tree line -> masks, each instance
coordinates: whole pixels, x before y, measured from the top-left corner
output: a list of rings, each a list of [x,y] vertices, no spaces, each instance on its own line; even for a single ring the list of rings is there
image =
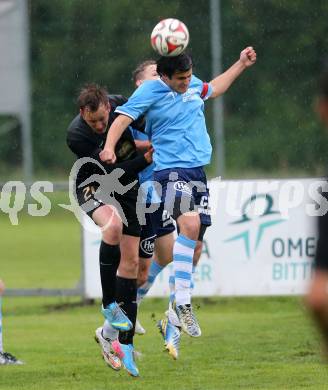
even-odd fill
[[[249,171],[261,171],[264,175],[284,171],[289,172],[300,171],[307,175],[318,175],[324,172],[326,161],[325,134],[313,110],[316,81],[324,56],[328,54],[328,2],[324,0],[221,0],[222,64],[224,70],[235,61],[244,47],[252,45],[257,49],[258,63],[240,77],[224,97],[224,119],[227,174],[237,171],[240,176]],[[129,96],[134,88],[130,74],[138,63],[149,58],[157,58],[151,48],[149,38],[153,26],[161,19],[174,16],[185,22],[189,29],[191,38],[189,48],[193,57],[195,74],[205,80],[211,80],[210,21],[210,2],[206,0],[191,1],[183,0],[122,0],[118,1],[106,0],[56,0],[52,1],[34,0],[29,2],[30,22],[30,55],[33,110],[32,114],[34,162],[37,169],[52,172],[69,172],[74,159],[65,142],[66,130],[71,120],[78,112],[75,101],[79,88],[87,82],[96,82],[106,86],[111,93],[118,93]],[[1,159],[14,165],[19,163],[18,154],[12,152],[22,147],[19,143],[5,138],[1,140]],[[209,131],[214,141],[214,131],[211,117],[212,107],[210,101],[205,105]],[[214,172],[215,157],[209,172]]]

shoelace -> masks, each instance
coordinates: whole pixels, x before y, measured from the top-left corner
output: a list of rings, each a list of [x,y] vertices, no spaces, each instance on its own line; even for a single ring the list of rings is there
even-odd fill
[[[186,306],[181,309],[184,319],[188,326],[190,326],[194,325],[195,321],[195,318],[191,310],[191,307],[186,307]]]
[[[121,319],[125,318],[123,316],[124,314],[126,317],[126,313],[121,307],[123,304],[123,302],[119,303],[116,303],[114,310],[114,316],[116,316],[116,315]]]

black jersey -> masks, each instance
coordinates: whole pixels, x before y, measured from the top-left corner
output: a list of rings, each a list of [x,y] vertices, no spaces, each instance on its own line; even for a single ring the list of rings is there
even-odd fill
[[[77,158],[89,157],[98,161],[107,172],[111,172],[114,169],[119,167],[125,170],[125,173],[120,180],[124,184],[132,181],[136,179],[138,173],[145,168],[148,164],[143,155],[138,155],[134,140],[129,128],[126,129],[117,143],[115,150],[117,160],[115,164],[106,164],[101,161],[99,155],[105,143],[108,131],[114,120],[118,115],[114,112],[117,106],[124,104],[128,100],[120,95],[109,95],[108,97],[111,108],[108,124],[106,131],[101,134],[96,133],[86,122],[80,114],[76,116],[68,127],[67,138],[67,143],[72,152],[76,155]],[[77,175],[76,182],[77,187],[82,182],[94,174],[104,174],[101,168],[92,162],[82,165]],[[132,127],[140,131],[144,131],[144,120],[141,119],[130,124]]]

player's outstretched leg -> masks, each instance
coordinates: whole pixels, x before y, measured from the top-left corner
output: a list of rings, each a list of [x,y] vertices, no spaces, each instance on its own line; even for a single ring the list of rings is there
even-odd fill
[[[99,345],[101,349],[103,358],[107,365],[115,370],[120,370],[122,365],[121,360],[124,355],[120,344],[117,339],[112,340],[104,337],[103,332],[103,328],[99,327],[95,332],[95,340]]]
[[[177,315],[181,324],[182,330],[192,337],[198,337],[201,335],[201,331],[195,315],[194,315],[191,303],[191,284],[193,263],[193,255],[196,244],[196,241],[191,239],[180,233],[175,242],[173,252],[173,260],[175,276],[175,288],[176,310]],[[183,216],[179,217],[183,219]]]
[[[155,282],[156,278],[160,272],[165,268],[159,264],[154,260],[153,259],[150,266],[148,272],[147,279],[143,284],[138,287],[137,294],[137,299],[138,307],[145,296],[146,296],[149,290]],[[146,331],[137,319],[135,327],[135,333],[141,335],[145,335]]]
[[[181,327],[181,325],[175,309],[175,282],[174,271],[172,267],[172,272],[169,278],[170,297],[169,302],[168,310],[166,310],[165,314],[166,316],[172,324],[176,326]],[[194,288],[194,280],[192,276],[190,287],[191,291],[191,294]],[[193,275],[195,271],[194,272],[195,267],[193,267]]]
[[[114,328],[120,331],[129,331],[133,326],[132,322],[129,319],[124,312],[116,302],[112,302],[114,303],[109,304],[106,308],[102,307],[102,313],[106,319],[111,325]]]
[[[159,321],[158,320],[157,326],[159,330],[163,337],[164,341],[165,350],[167,350],[169,354],[174,359],[178,359],[180,341],[181,337],[181,331],[179,327],[174,325],[170,322],[168,318],[166,318]]]

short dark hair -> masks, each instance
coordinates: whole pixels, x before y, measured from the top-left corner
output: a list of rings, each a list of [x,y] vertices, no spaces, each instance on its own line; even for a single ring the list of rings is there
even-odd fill
[[[105,105],[108,104],[108,92],[106,88],[94,83],[90,83],[82,87],[79,94],[77,99],[77,103],[80,109],[88,108],[91,112],[96,112],[101,104]]]
[[[323,69],[321,75],[319,79],[319,85],[318,87],[320,96],[325,97],[323,98],[328,99],[328,58],[327,58],[324,64]]]
[[[132,73],[132,78],[135,84],[140,77],[140,76],[145,70],[148,66],[152,65],[156,65],[156,61],[151,59],[147,60],[143,61],[145,62],[140,63]]]
[[[192,59],[190,55],[185,53],[180,54],[180,55],[172,57],[167,57],[161,56],[157,61],[157,71],[160,76],[165,75],[171,79],[174,73],[180,73],[185,72],[191,69],[193,65],[192,63]]]

